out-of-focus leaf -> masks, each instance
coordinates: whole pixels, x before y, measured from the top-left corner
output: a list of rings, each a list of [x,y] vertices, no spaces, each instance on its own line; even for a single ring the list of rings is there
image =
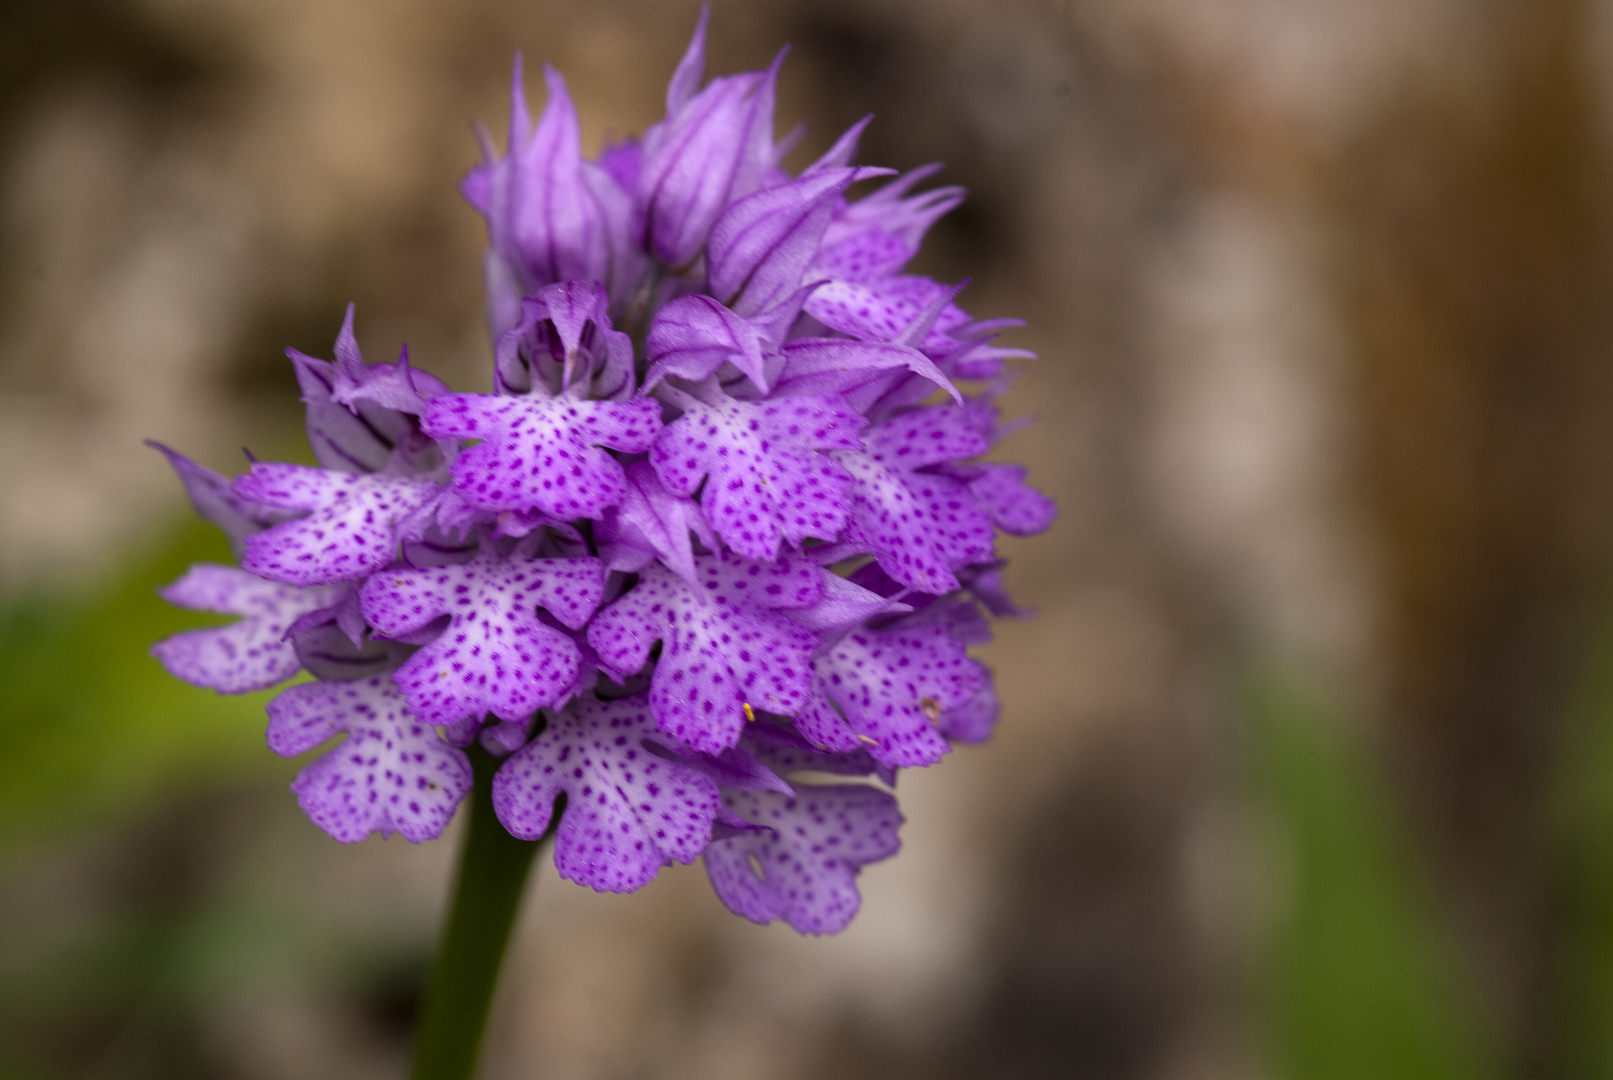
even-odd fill
[[[152,642],[180,630],[224,620],[168,607],[154,592],[197,560],[231,561],[223,537],[205,524],[194,523],[125,565],[98,594],[65,596],[33,595],[0,602],[0,772],[0,857],[20,841],[141,812],[157,799],[191,786],[273,776],[286,770],[265,748],[263,706],[273,692],[228,697],[182,683],[147,654]]]
[[[1268,1075],[1288,1080],[1482,1080],[1500,1075],[1497,1051],[1484,1039],[1475,1004],[1464,991],[1454,941],[1417,872],[1409,839],[1395,817],[1393,799],[1358,738],[1326,696],[1292,672],[1270,667],[1255,673],[1245,702],[1248,779],[1255,817],[1257,898],[1267,909],[1254,963],[1256,1038]]]
[[[1554,795],[1553,839],[1559,874],[1556,971],[1558,975],[1553,1008],[1558,1035],[1555,1050],[1559,1057],[1549,1074],[1567,1080],[1598,1079],[1613,1075],[1613,623],[1610,619],[1590,648],[1568,718]]]

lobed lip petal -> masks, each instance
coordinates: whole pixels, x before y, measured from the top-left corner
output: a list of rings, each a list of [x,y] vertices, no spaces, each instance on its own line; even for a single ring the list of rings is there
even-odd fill
[[[395,831],[415,843],[439,837],[472,784],[472,768],[464,752],[447,744],[434,730],[411,713],[389,678],[380,676],[357,680],[306,683],[288,688],[269,703],[269,747],[285,757],[297,755],[342,732],[347,739],[301,771],[291,786],[308,817],[337,841],[354,844],[376,831],[386,836]]]
[[[647,452],[661,429],[660,407],[654,400],[642,398],[632,402],[599,402],[535,394],[519,397],[456,393],[434,400],[424,420],[424,430],[439,438],[475,438],[485,440],[460,454],[450,466],[456,492],[470,505],[489,510],[534,511],[560,521],[599,517],[623,498],[626,491],[622,466],[605,448],[631,453]]]
[[[713,841],[705,852],[705,864],[715,892],[728,909],[761,925],[781,918],[800,933],[825,934],[845,929],[860,907],[861,898],[855,884],[861,866],[893,856],[901,846],[896,834],[903,821],[893,796],[870,787],[854,785],[799,787],[794,798],[768,791],[724,791],[723,803],[744,821],[762,827]]]
[[[224,693],[243,693],[267,688],[293,676],[300,666],[293,646],[285,636],[298,616],[333,604],[340,598],[341,588],[325,586],[305,589],[266,580],[234,567],[203,563],[192,566],[180,579],[158,592],[169,603],[194,610],[244,616],[240,621],[228,626],[183,632],[155,644],[150,651],[173,674],[186,681]]]
[[[246,538],[242,567],[262,577],[303,586],[335,583],[363,578],[391,563],[408,528],[442,491],[436,482],[343,473],[297,465],[258,463],[234,484],[237,495],[277,509],[309,511],[308,515],[276,526]]]
[[[797,720],[797,730],[811,742],[837,752],[855,749],[861,741],[876,761],[895,768],[934,765],[950,748],[936,727],[944,712],[966,705],[980,689],[984,679],[978,666],[968,658],[964,645],[938,624],[900,625],[879,631],[865,628],[849,632],[815,659],[817,700]]]
[[[810,655],[816,636],[785,617],[780,610],[811,607],[823,594],[823,572],[809,561],[790,554],[770,564],[758,563],[725,552],[695,558],[698,590],[661,565],[648,566],[633,589],[598,613],[588,627],[588,639],[605,670],[622,679],[641,671],[656,640],[663,645],[651,679],[650,704],[660,729],[698,752],[716,754],[734,745],[756,710],[791,716],[808,702],[811,688]]]
[[[772,559],[782,543],[798,546],[807,538],[832,539],[845,527],[851,478],[839,464],[819,451],[858,447],[862,418],[834,398],[801,396],[750,403],[719,397],[714,404],[685,396],[678,398],[686,407],[685,415],[665,428],[651,449],[650,461],[670,492],[692,496],[704,481],[702,504],[708,521],[731,549],[750,559]]]
[[[652,746],[667,745],[642,694],[609,702],[588,698],[550,719],[544,731],[511,756],[494,777],[493,804],[499,819],[514,836],[535,840],[548,830],[557,796],[567,794],[566,808],[555,837],[555,864],[561,876],[603,892],[630,892],[644,886],[669,862],[690,863],[705,849],[718,807],[717,783],[675,754],[652,752]]]
[[[599,606],[605,585],[603,564],[596,558],[500,558],[486,553],[471,562],[425,570],[390,570],[370,578],[361,592],[364,617],[380,635],[396,638],[422,631],[446,616],[448,624],[392,675],[414,712],[433,724],[450,724],[489,713],[508,721],[524,719],[539,708],[557,705],[577,691],[582,657],[575,640],[539,617],[540,606],[564,627],[580,629]]]

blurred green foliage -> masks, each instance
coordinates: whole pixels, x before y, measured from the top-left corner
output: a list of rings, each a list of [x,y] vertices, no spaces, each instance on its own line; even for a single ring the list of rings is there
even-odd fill
[[[198,521],[175,530],[125,563],[102,590],[77,596],[37,595],[13,598],[0,606],[0,733],[7,751],[0,757],[0,862],[17,845],[111,819],[127,819],[186,789],[229,782],[250,773],[263,778],[280,763],[265,751],[263,706],[273,692],[227,697],[185,684],[169,675],[147,651],[154,641],[184,629],[232,620],[171,608],[155,592],[197,561],[233,561],[218,530]]]
[[[1250,680],[1243,713],[1248,792],[1252,807],[1258,947],[1253,959],[1252,1002],[1257,1050],[1268,1074],[1284,1080],[1484,1080],[1502,1071],[1460,973],[1454,941],[1424,882],[1384,781],[1361,738],[1322,691],[1293,671],[1267,666]]]
[[[1602,630],[1585,663],[1563,742],[1552,822],[1555,896],[1551,898],[1561,920],[1556,928],[1554,1030],[1551,1041],[1559,1057],[1550,1064],[1553,1075],[1569,1080],[1595,1080],[1613,1076],[1613,624],[1612,620]]]

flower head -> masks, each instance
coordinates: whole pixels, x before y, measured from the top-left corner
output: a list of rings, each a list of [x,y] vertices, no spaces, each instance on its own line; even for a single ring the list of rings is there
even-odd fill
[[[292,351],[317,467],[257,462],[233,482],[164,448],[198,511],[229,533],[241,566],[198,565],[163,592],[174,604],[242,616],[234,625],[183,633],[153,648],[173,674],[224,693],[250,692],[310,672],[270,702],[269,746],[290,757],[342,736],[292,786],[313,822],[342,842],[396,831],[414,842],[438,836],[473,783],[466,746],[504,758],[493,782],[493,807],[510,833],[532,839],[554,826],[561,875],[603,891],[634,891],[669,864],[703,858],[717,896],[737,914],[818,934],[842,929],[859,908],[858,870],[898,850],[894,776],[988,737],[999,713],[991,675],[967,650],[990,636],[988,616],[1019,613],[1002,589],[996,534],[1028,535],[1049,527],[1055,510],[1016,466],[980,461],[1001,435],[992,383],[1020,352],[994,344],[1011,320],[976,321],[954,303],[958,289],[904,271],[930,225],[963,198],[959,188],[916,189],[922,169],[854,198],[853,185],[891,173],[852,164],[864,120],[797,177],[783,170],[771,127],[777,67],[703,82],[705,16],[668,89],[665,120],[591,161],[582,155],[576,112],[560,74],[545,67],[548,105],[532,125],[517,60],[508,145],[468,174],[461,190],[488,223],[486,270],[495,393],[457,393],[407,363],[365,364],[347,312],[330,362]]]

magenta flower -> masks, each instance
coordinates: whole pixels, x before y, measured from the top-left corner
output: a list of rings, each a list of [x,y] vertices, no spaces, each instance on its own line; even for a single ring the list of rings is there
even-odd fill
[[[592,161],[581,154],[577,114],[560,74],[546,67],[547,106],[532,124],[517,62],[508,142],[501,157],[489,139],[461,191],[485,220],[493,393],[457,393],[407,363],[365,364],[347,313],[330,362],[292,352],[317,466],[257,462],[233,482],[165,449],[198,511],[229,534],[241,566],[197,565],[163,594],[177,605],[241,617],[231,625],[182,633],[153,647],[174,675],[228,694],[258,690],[309,672],[270,703],[269,745],[288,757],[341,738],[292,785],[312,822],[344,843],[396,832],[415,842],[438,836],[472,790],[515,838],[553,837],[561,875],[604,892],[636,891],[667,865],[703,859],[717,897],[740,916],[818,934],[841,930],[858,911],[860,867],[895,854],[902,817],[890,788],[899,769],[933,766],[955,747],[988,738],[1000,712],[991,675],[967,650],[990,637],[989,617],[1019,613],[1003,591],[995,537],[1044,531],[1056,512],[1017,466],[982,460],[1005,432],[993,400],[1005,362],[1028,354],[995,343],[1012,320],[978,321],[956,305],[958,288],[905,272],[929,226],[963,199],[960,188],[917,189],[931,169],[892,178],[858,196],[855,185],[891,172],[852,164],[865,120],[796,177],[782,169],[772,121],[778,67],[704,81],[704,17],[668,88],[664,120]]]

